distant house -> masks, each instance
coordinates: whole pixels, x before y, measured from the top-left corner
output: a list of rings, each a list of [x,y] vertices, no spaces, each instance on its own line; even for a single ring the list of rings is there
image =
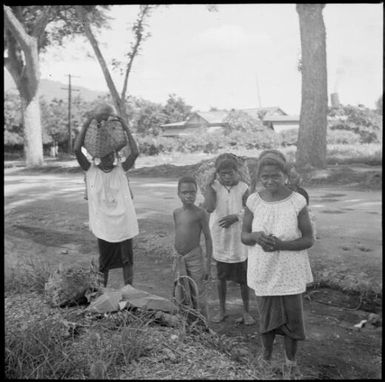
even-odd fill
[[[246,113],[251,117],[255,119],[262,120],[267,116],[283,116],[287,115],[282,109],[276,106],[272,107],[251,108],[242,109],[240,110]]]
[[[173,137],[190,135],[195,133],[203,128],[208,132],[213,132],[218,131],[227,125],[224,121],[229,112],[222,110],[215,110],[217,111],[201,112],[194,112],[184,121],[173,123],[165,124],[161,125],[163,132],[162,136],[169,137]]]
[[[268,127],[275,131],[276,133],[280,133],[280,132],[292,129],[298,129],[299,127],[299,116],[297,115],[266,115],[263,119],[263,124]]]
[[[166,124],[161,125],[163,132],[163,136],[168,137],[173,137],[189,135],[196,133],[199,129],[203,128],[208,132],[212,132],[219,131],[228,125],[225,121],[230,111],[226,110],[212,110],[214,111],[202,112],[198,111],[193,113],[184,121]],[[266,127],[272,129],[277,132],[287,129],[298,128],[299,124],[299,116],[289,116],[280,108],[275,106],[272,107],[240,109],[239,111],[245,112],[251,117],[257,120],[261,120]],[[236,111],[236,109],[232,109],[232,111]]]

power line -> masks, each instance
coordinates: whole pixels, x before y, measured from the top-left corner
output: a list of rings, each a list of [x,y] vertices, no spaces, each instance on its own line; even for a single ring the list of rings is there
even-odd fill
[[[72,89],[71,84],[71,78],[74,77],[79,77],[81,76],[76,76],[69,74],[68,73],[69,83],[68,88],[61,88],[64,90],[68,90],[68,136],[68,153],[71,153],[72,151],[72,137],[71,118],[71,95],[72,91],[80,91],[80,89]]]

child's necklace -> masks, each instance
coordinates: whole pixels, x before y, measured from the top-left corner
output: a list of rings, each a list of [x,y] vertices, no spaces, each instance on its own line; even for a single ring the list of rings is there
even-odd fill
[[[230,191],[233,186],[234,185],[229,186],[223,185],[228,192],[229,194],[230,192]]]

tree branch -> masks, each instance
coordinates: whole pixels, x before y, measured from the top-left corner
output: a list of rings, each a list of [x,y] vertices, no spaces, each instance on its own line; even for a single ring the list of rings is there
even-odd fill
[[[37,19],[35,23],[35,25],[32,32],[32,36],[38,38],[41,36],[50,20],[49,17],[50,17],[50,13],[51,7],[47,6],[48,7],[44,8],[42,12]]]
[[[124,100],[126,94],[129,75],[131,71],[132,65],[134,60],[137,55],[140,48],[140,45],[144,39],[144,20],[149,14],[151,10],[151,5],[144,5],[140,11],[139,16],[136,23],[133,28],[135,32],[135,42],[132,48],[132,52],[129,55],[129,61],[127,65],[124,82],[122,91],[121,95],[121,99]]]
[[[76,11],[79,18],[82,23],[86,35],[91,44],[92,47],[101,67],[103,73],[112,97],[116,108],[120,111],[122,106],[120,105],[121,101],[118,93],[115,86],[104,58],[101,52],[97,41],[91,29],[87,15],[85,9],[81,6],[75,6]]]
[[[4,14],[5,26],[9,29],[14,37],[19,43],[23,50],[28,49],[31,38],[27,33],[24,28],[21,22],[17,19],[12,10],[9,6],[3,5]]]

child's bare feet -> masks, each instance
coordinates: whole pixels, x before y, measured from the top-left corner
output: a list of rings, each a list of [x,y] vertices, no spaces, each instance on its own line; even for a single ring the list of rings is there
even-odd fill
[[[255,324],[256,321],[253,318],[248,312],[244,312],[246,313],[243,313],[243,320],[245,325],[251,325]]]
[[[256,322],[253,318],[249,313],[243,313],[243,316],[236,319],[235,318],[235,323],[240,324],[244,323],[246,325],[251,325],[255,323]]]
[[[213,321],[211,322],[217,323],[221,322],[225,320],[227,316],[224,312],[220,312],[210,320]]]
[[[291,364],[287,364],[287,363],[283,365],[282,369],[283,379],[286,380],[299,380],[303,378],[303,376],[297,365],[295,363]]]

